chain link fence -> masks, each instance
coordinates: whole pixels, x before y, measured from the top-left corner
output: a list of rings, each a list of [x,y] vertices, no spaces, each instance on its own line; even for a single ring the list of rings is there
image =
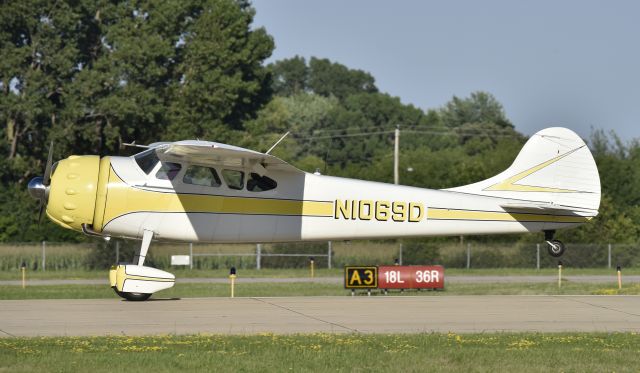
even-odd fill
[[[482,244],[478,243],[452,244],[442,244],[423,242],[402,243],[395,241],[347,241],[343,242],[322,242],[254,245],[250,244],[226,244],[152,243],[145,265],[161,268],[170,268],[172,255],[189,255],[191,269],[254,268],[306,268],[312,257],[317,268],[341,267],[347,265],[374,265],[393,264],[396,260],[401,264],[439,264],[449,268],[544,268],[555,267],[560,259],[565,265],[577,268],[640,267],[640,244],[626,244],[606,243],[594,244],[566,243],[567,249],[562,258],[555,258],[548,255],[546,243]],[[77,244],[44,242],[30,243],[0,244],[0,271],[19,269],[23,263],[31,270],[81,270],[104,269],[117,262],[130,262],[139,245],[139,241],[114,240],[108,241],[99,241]]]

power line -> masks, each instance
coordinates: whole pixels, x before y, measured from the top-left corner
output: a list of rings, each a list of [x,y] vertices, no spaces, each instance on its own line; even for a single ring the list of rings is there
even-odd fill
[[[321,136],[301,137],[294,137],[295,139],[300,140],[313,140],[328,139],[341,138],[358,137],[374,135],[387,134],[395,132],[393,131],[378,131],[376,132],[365,132],[348,134],[336,135]]]
[[[519,134],[500,133],[496,133],[496,131],[488,130],[464,130],[444,129],[440,130],[432,129],[402,129],[401,132],[416,134],[444,136],[469,136],[486,135],[491,137],[512,138],[520,138]],[[386,131],[363,132],[349,133],[333,135],[317,136],[308,136],[298,137],[295,133],[293,138],[297,140],[319,140],[328,139],[347,138],[367,136],[389,134],[394,133],[394,130],[384,130]]]
[[[323,129],[314,129],[311,135],[313,136],[324,133],[347,132],[355,132],[359,133],[366,132],[373,132],[381,130],[390,131],[394,130],[396,126],[386,125],[381,126],[353,127],[345,128]],[[423,131],[421,130],[429,131],[433,130],[446,132],[457,131],[461,131],[458,129],[449,127],[435,126],[419,126],[405,125],[401,127],[401,131],[416,130]],[[494,133],[497,131],[504,132],[508,132],[511,130],[507,128],[492,129],[482,128],[466,128],[463,132],[473,131],[478,132]]]
[[[443,135],[461,136],[484,135],[493,137],[516,138],[521,137],[516,134],[506,134],[508,133],[501,134],[489,131],[472,131],[474,130],[466,131],[440,131],[442,132],[423,130],[404,130],[400,132],[406,132],[418,134]]]

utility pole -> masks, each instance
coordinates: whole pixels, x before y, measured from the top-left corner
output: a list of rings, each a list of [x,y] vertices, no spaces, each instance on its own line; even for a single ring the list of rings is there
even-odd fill
[[[400,134],[399,125],[396,126],[395,133],[394,154],[394,184],[398,185],[399,183],[399,144]]]

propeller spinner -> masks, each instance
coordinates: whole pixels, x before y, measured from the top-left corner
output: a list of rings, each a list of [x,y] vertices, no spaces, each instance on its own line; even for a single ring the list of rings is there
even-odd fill
[[[44,209],[45,211],[48,200],[50,179],[51,175],[52,168],[53,146],[53,140],[50,144],[48,156],[44,174],[42,177],[40,176],[35,177],[29,181],[28,186],[28,190],[30,195],[35,199],[40,200],[40,207],[38,219],[40,222]]]

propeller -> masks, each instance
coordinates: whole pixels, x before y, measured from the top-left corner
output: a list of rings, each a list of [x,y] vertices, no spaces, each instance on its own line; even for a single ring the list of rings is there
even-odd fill
[[[47,161],[43,178],[43,183],[45,186],[49,186],[52,167],[53,149],[53,139],[50,143]]]
[[[29,194],[35,199],[39,200],[39,207],[38,222],[40,222],[44,211],[46,207],[48,199],[50,181],[51,177],[53,156],[53,141],[51,141],[49,148],[48,157],[43,176],[37,176],[30,180],[28,187]]]

